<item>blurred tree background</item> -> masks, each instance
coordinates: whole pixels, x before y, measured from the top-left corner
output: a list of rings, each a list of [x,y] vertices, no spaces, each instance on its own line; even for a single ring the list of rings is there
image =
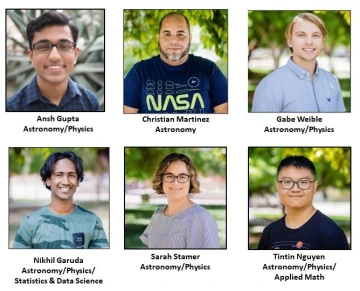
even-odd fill
[[[71,18],[71,21],[75,23],[79,29],[79,37],[76,45],[81,49],[71,78],[75,81],[93,92],[97,95],[102,111],[104,110],[105,82],[104,57],[104,10],[58,10]],[[35,75],[35,72],[27,54],[28,44],[26,33],[26,27],[29,21],[50,10],[7,10],[7,19],[6,23],[7,27],[7,35],[6,39],[7,53],[6,69],[7,75],[7,97],[9,97],[29,83]]]
[[[350,93],[350,50],[351,40],[350,35],[351,11],[312,11],[248,11],[248,55],[249,65],[248,78],[249,82],[248,87],[249,113],[251,110],[253,97],[257,84],[267,75],[273,70],[280,66],[280,59],[283,58],[287,60],[290,55],[287,45],[285,35],[285,31],[287,26],[295,16],[301,13],[308,12],[318,15],[324,22],[328,30],[328,34],[325,44],[323,52],[319,57],[325,58],[329,70],[339,78],[347,112],[351,112]],[[269,63],[272,63],[272,69],[269,69]]]
[[[22,218],[26,215],[49,203],[51,198],[51,192],[45,188],[40,176],[40,170],[44,164],[49,155],[55,152],[59,152],[72,151],[82,159],[84,170],[84,180],[80,183],[74,196],[74,203],[79,205],[88,210],[93,212],[101,218],[106,234],[109,240],[109,148],[28,148],[14,147],[9,149],[9,247],[11,247],[17,229]]]
[[[282,159],[290,155],[302,155],[308,158],[314,163],[316,170],[316,179],[319,184],[314,200],[315,207],[333,219],[338,225],[342,227],[347,236],[350,244],[350,207],[351,195],[350,191],[351,187],[351,148],[347,147],[315,148],[316,147],[293,148],[285,148],[265,147],[263,148],[249,148],[249,244],[250,248],[256,248],[259,239],[263,229],[267,225],[283,216],[283,208],[277,194],[276,186],[277,172],[277,168]]]
[[[124,75],[127,74],[134,64],[142,60],[150,58],[159,54],[157,36],[159,28],[159,23],[163,16],[170,12],[176,11],[184,14],[189,19],[190,25],[190,29],[193,34],[192,44],[190,49],[190,53],[199,52],[199,56],[206,57],[200,53],[204,50],[209,50],[218,56],[216,63],[227,77],[228,36],[228,11],[215,9],[193,10],[130,10],[124,9]],[[197,30],[200,34],[200,39],[196,39],[195,33]]]
[[[147,248],[142,243],[139,238],[150,221],[152,215],[156,209],[162,205],[166,204],[166,195],[156,194],[152,188],[151,183],[151,179],[157,167],[163,158],[169,154],[175,152],[187,155],[193,163],[200,177],[200,194],[189,194],[191,199],[205,208],[210,212],[215,219],[218,225],[221,248],[226,248],[226,148],[192,148],[176,147],[168,148],[132,147],[125,150],[125,248]]]

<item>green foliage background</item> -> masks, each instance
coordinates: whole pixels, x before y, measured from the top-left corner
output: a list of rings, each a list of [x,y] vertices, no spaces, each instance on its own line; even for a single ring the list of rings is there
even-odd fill
[[[94,172],[92,173],[99,171],[98,162],[98,152],[105,148],[35,148],[31,148],[13,147],[9,149],[9,174],[12,175],[30,174],[35,173],[40,173],[40,170],[49,155],[55,152],[59,152],[72,151],[76,154],[82,159],[84,168],[85,171]]]
[[[79,35],[78,44],[83,41],[84,47],[80,52],[73,72],[71,76],[72,79],[86,88],[94,92],[97,96],[102,110],[104,110],[105,87],[104,52],[104,10],[62,10],[63,13],[69,16],[79,29]],[[34,18],[39,16],[49,10],[7,10],[7,66],[6,70],[7,74],[7,97],[9,97],[29,83],[35,75],[35,72],[27,54],[28,44],[26,33],[26,27],[29,21]],[[16,33],[9,33],[9,23],[10,19],[14,23]]]
[[[151,178],[157,167],[163,158],[167,155],[175,152],[185,154],[190,158],[198,172],[204,175],[218,174],[223,177],[226,177],[226,148],[175,148],[161,148],[140,147],[136,148],[125,148],[125,177],[128,179],[135,178],[139,180],[143,180]]]
[[[303,155],[310,159],[314,164],[316,169],[317,177],[316,177],[319,182],[319,188],[325,188],[331,186],[340,189],[346,190],[344,195],[349,195],[349,191],[351,184],[351,148],[314,148],[310,147],[302,148],[279,148],[269,147],[267,148],[249,148],[249,195],[257,193],[274,193],[276,190],[275,184],[278,165],[282,159],[290,155]]]
[[[193,10],[128,10],[124,9],[124,75],[126,75],[131,68],[136,62],[153,57],[159,54],[157,37],[160,21],[164,15],[170,12],[175,11],[183,13],[189,20],[191,27],[198,25],[201,29],[201,42],[205,49],[212,49],[222,60],[216,63],[227,77],[228,36],[228,11],[215,9]],[[190,52],[191,54],[194,48],[193,44]]]

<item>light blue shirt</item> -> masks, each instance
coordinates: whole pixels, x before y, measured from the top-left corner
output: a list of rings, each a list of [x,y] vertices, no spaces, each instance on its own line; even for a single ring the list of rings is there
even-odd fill
[[[252,112],[346,112],[338,79],[331,73],[320,68],[316,62],[316,70],[313,83],[307,70],[294,63],[290,57],[288,63],[274,71],[263,79],[256,88],[253,103]]]

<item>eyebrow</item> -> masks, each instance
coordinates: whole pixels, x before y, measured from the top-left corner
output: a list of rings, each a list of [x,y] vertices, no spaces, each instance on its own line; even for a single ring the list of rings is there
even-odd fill
[[[305,176],[306,177],[302,177],[297,180],[311,179],[311,177]],[[286,179],[293,180],[293,178],[289,177],[285,177],[287,176],[280,178],[282,179]]]
[[[51,43],[51,41],[47,39],[40,39],[40,40],[35,43]],[[73,42],[73,40],[71,40],[63,38],[63,39],[58,40],[57,42],[59,42],[68,41]]]
[[[167,172],[163,174],[166,175],[170,174],[175,176],[175,174],[170,172]],[[180,173],[177,175],[189,175],[191,174],[185,173]]]
[[[185,33],[187,32],[183,30],[179,30],[175,32],[177,33],[182,32],[180,33]],[[162,31],[162,33],[171,33],[171,31],[169,30],[166,30]]]

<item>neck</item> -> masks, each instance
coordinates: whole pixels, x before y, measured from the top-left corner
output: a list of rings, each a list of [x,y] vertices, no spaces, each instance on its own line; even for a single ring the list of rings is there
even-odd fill
[[[289,228],[294,229],[301,227],[304,224],[313,216],[316,211],[316,210],[311,204],[311,206],[305,209],[286,209],[285,225]]]
[[[74,203],[73,205],[73,200],[71,199],[63,201],[63,200],[52,199],[51,203],[48,206],[49,209],[56,214],[62,215],[66,215],[69,214],[74,211],[75,207]]]
[[[40,90],[41,94],[45,97],[51,102],[56,105],[59,105],[61,101],[67,90],[68,84],[68,79],[62,82],[54,84],[52,83],[47,82],[47,81],[37,77],[37,83]]]
[[[165,210],[165,215],[170,216],[171,216],[175,215],[188,208],[196,204],[187,197],[183,198],[185,199],[180,199],[174,200],[168,199],[168,205],[166,209]]]

